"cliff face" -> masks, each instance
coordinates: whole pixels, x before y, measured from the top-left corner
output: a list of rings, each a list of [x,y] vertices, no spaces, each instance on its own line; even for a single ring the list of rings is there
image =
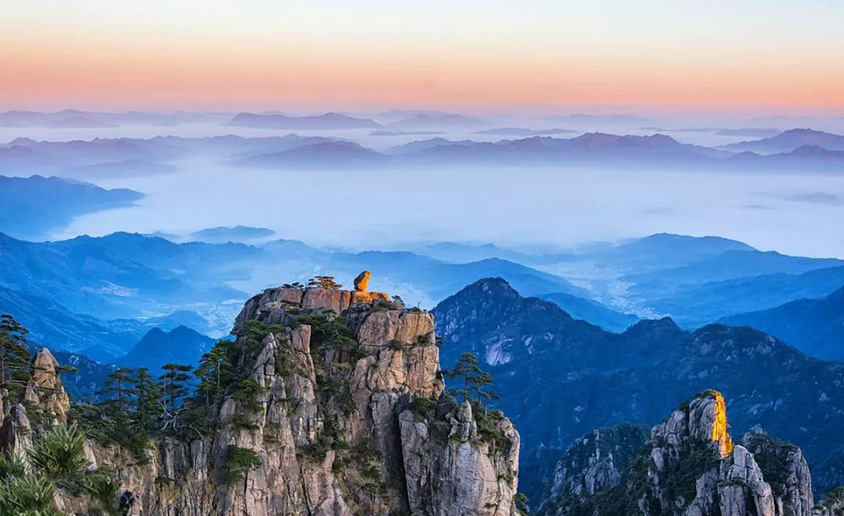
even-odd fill
[[[613,515],[758,516],[811,516],[813,503],[809,470],[799,448],[775,441],[758,431],[747,434],[740,444],[734,444],[727,431],[726,407],[722,395],[715,391],[706,391],[678,408],[671,416],[652,429],[649,438],[635,460],[620,475],[617,468],[610,468],[597,489],[576,490],[577,484],[555,482],[551,497],[542,507],[541,513],[558,515]],[[572,478],[588,477],[599,462],[590,461],[585,469],[578,469]]]
[[[211,431],[194,429],[194,438],[152,441],[142,461],[120,447],[87,443],[86,458],[96,467],[109,466],[117,468],[122,506],[132,515],[172,516],[239,515],[243,516],[401,514],[510,516],[516,514],[514,499],[517,485],[519,436],[509,421],[498,413],[473,414],[471,406],[444,395],[432,315],[420,310],[407,310],[384,294],[336,290],[280,288],[268,290],[247,301],[232,330],[238,337],[236,365],[250,389],[227,395],[215,409],[219,425]],[[76,499],[60,496],[57,504],[61,510],[82,512]]]

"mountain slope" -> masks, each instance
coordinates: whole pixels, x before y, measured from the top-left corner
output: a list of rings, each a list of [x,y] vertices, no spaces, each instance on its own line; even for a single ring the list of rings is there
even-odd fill
[[[143,197],[142,193],[127,189],[103,189],[93,184],[52,177],[36,176],[26,178],[0,176],[0,232],[20,238],[44,238],[49,231],[65,226],[73,217],[88,213],[130,205]]]
[[[844,438],[838,428],[844,413],[844,364],[811,359],[773,337],[751,329],[712,325],[693,332],[682,331],[669,319],[639,322],[623,333],[611,333],[572,318],[553,303],[522,297],[501,279],[487,279],[475,283],[439,304],[433,311],[443,342],[441,360],[446,368],[464,351],[472,351],[482,358],[493,376],[501,399],[497,405],[513,415],[527,452],[541,445],[564,447],[577,437],[597,427],[614,425],[624,421],[653,424],[682,400],[680,393],[697,392],[710,387],[720,389],[738,414],[732,425],[741,432],[758,424],[775,435],[800,445],[806,452],[811,463],[820,463],[830,451],[844,445]],[[823,491],[844,480],[833,475],[821,476],[825,483],[816,487]]]
[[[823,298],[817,299],[804,299],[793,301],[772,309],[738,314],[723,318],[720,322],[736,326],[749,326],[771,334],[810,355],[823,359],[844,361],[844,286],[842,288]]]
[[[0,271],[0,286],[58,302],[72,312],[86,314],[103,320],[125,317],[135,317],[143,313],[168,313],[191,304],[206,305],[244,297],[242,293],[225,285],[224,281],[246,277],[249,271],[239,270],[238,265],[248,258],[262,255],[260,249],[239,244],[209,244],[199,243],[175,244],[164,239],[125,233],[117,233],[103,237],[95,238],[85,236],[65,241],[37,243],[22,241],[0,234],[0,251],[4,264]]]
[[[555,303],[573,318],[583,320],[609,331],[618,332],[623,331],[641,319],[635,315],[616,311],[598,302],[564,293],[539,294],[539,298]]]
[[[641,288],[649,306],[659,313],[669,314],[682,325],[692,327],[708,323],[735,314],[774,308],[790,301],[806,298],[820,298],[828,295],[844,285],[844,266],[838,266],[813,270],[800,274],[773,274],[709,282],[701,284],[684,286],[665,293],[662,297],[655,297],[644,287],[634,286],[630,292],[634,295],[638,295]]]

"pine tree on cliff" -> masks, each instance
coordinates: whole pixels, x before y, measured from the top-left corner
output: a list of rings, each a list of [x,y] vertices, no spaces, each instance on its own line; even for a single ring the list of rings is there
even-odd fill
[[[155,432],[158,428],[160,419],[164,414],[164,400],[163,396],[162,385],[151,376],[147,368],[141,368],[136,371],[134,380],[135,384],[134,390],[136,395],[135,406],[135,412],[133,416],[134,422],[140,432],[145,435],[149,435]]]
[[[28,331],[22,326],[9,314],[2,314],[0,321],[0,387],[6,388],[10,391],[17,391],[8,387],[19,387],[27,384],[30,375],[30,355],[26,347],[26,336]]]
[[[178,430],[179,426],[179,417],[180,401],[184,399],[189,393],[186,383],[191,377],[189,373],[193,370],[192,366],[179,364],[167,363],[162,368],[165,372],[160,378],[163,385],[163,390],[165,398],[165,420],[164,428],[174,432]]]
[[[132,370],[128,368],[119,368],[109,374],[102,390],[95,392],[99,396],[107,398],[98,405],[102,411],[104,416],[113,421],[117,422],[119,426],[125,425],[128,421],[128,416],[131,410],[130,400],[135,393],[134,388],[134,379],[132,375]]]
[[[207,408],[221,400],[225,391],[225,387],[228,383],[228,378],[231,374],[228,353],[232,345],[230,341],[221,340],[207,353],[203,355],[197,368],[195,374],[200,383],[197,389],[197,394]]]
[[[461,389],[449,389],[453,396],[460,396],[465,400],[475,401],[483,406],[483,402],[498,398],[497,394],[489,390],[493,382],[491,375],[480,368],[477,356],[470,352],[464,352],[452,370],[442,372],[447,378],[462,380],[463,385]]]
[[[334,276],[330,276],[318,275],[308,281],[308,288],[323,288],[329,290],[337,290],[343,287],[342,285],[336,282]]]

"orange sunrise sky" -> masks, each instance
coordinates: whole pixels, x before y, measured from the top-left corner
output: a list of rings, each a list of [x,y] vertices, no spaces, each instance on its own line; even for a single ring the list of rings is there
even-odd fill
[[[6,6],[0,24],[0,109],[100,108],[105,109],[347,109],[377,107],[460,107],[478,111],[507,108],[529,111],[549,106],[632,107],[703,110],[712,108],[788,112],[841,113],[844,105],[844,2],[711,1],[585,2],[581,5],[558,1],[311,1],[168,1],[124,2],[34,0]]]

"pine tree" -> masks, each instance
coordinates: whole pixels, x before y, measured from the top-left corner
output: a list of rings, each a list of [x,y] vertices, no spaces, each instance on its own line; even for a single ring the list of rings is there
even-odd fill
[[[188,389],[186,383],[191,377],[192,366],[179,364],[168,363],[163,366],[164,374],[160,377],[163,387],[165,402],[164,406],[165,410],[165,420],[164,429],[176,433],[179,429],[179,417],[180,401],[184,399],[188,393]]]
[[[201,397],[206,408],[222,399],[224,393],[225,379],[229,369],[228,354],[229,350],[232,345],[231,341],[219,340],[209,352],[203,355],[197,368],[195,374],[200,382],[197,391],[198,397]]]
[[[105,398],[98,405],[103,417],[113,424],[114,430],[121,433],[126,429],[130,420],[129,415],[131,408],[130,402],[135,392],[132,370],[128,368],[119,368],[108,375],[108,379],[104,383],[104,388],[94,394]]]
[[[135,374],[135,410],[133,416],[135,426],[145,435],[149,435],[155,432],[158,428],[159,421],[163,415],[165,409],[162,388],[161,384],[150,375],[148,368],[139,368]]]
[[[318,275],[308,281],[308,288],[322,288],[330,290],[335,290],[339,289],[343,286],[336,282],[334,276]]]
[[[483,407],[485,401],[499,398],[490,388],[494,382],[491,375],[480,368],[478,358],[472,353],[468,352],[464,352],[452,370],[442,372],[446,377],[452,379],[462,379],[462,389],[449,389],[453,396],[460,396],[465,400],[475,401]]]
[[[1,314],[0,319],[0,387],[15,391],[9,387],[19,387],[27,384],[30,377],[30,354],[26,346],[26,337],[28,330],[21,325],[10,314]]]

